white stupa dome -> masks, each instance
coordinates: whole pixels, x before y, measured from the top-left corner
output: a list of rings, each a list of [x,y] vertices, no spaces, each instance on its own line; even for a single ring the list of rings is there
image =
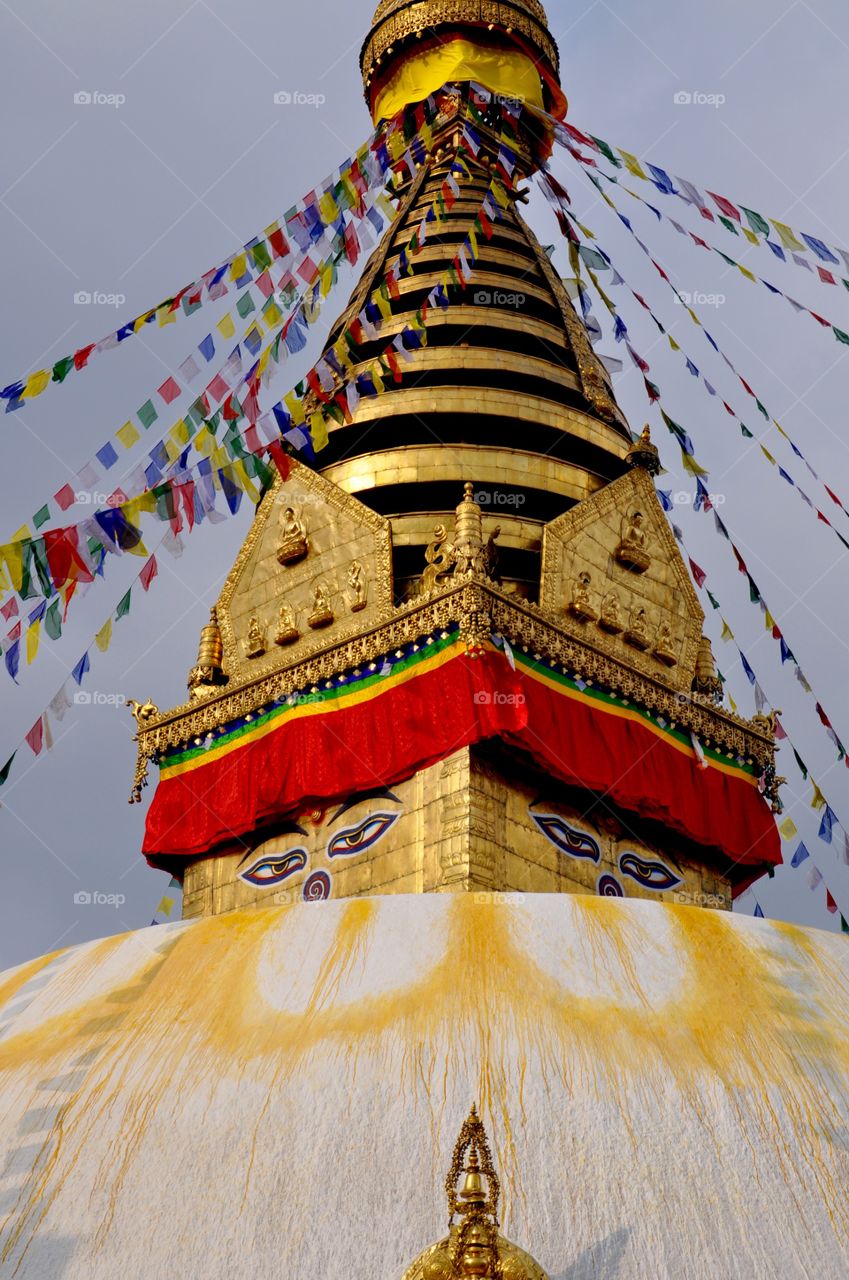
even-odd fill
[[[373,898],[251,910],[147,930],[70,949],[0,975],[0,1276],[31,1280],[256,1280],[399,1280],[413,1259],[445,1235],[444,1180],[457,1132],[474,1099],[488,1128],[505,1198],[501,1229],[557,1280],[845,1277],[849,1271],[849,951],[841,937],[697,909],[569,895],[491,897],[471,894]]]

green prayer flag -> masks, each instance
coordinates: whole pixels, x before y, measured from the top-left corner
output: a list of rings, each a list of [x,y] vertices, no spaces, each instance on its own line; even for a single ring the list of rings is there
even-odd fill
[[[50,520],[50,511],[49,507],[46,503],[37,511],[33,517],[33,524],[36,529],[40,528]]]
[[[841,931],[846,934],[849,934],[849,924],[846,920],[841,914],[840,918],[841,924]]]
[[[244,318],[255,310],[255,305],[249,290],[237,300],[237,310],[241,318]]]
[[[794,747],[793,752],[797,765],[805,780],[808,778],[808,771],[805,764]]]
[[[164,522],[170,521],[174,518],[176,506],[173,489],[170,485],[162,485],[153,490],[156,501],[156,509],[158,518]]]
[[[742,433],[745,437],[750,439],[754,438],[753,433],[747,428],[745,424],[741,422],[740,424]]]
[[[769,236],[771,229],[768,222],[758,213],[748,209],[741,205],[740,208],[745,215],[750,227],[754,232],[765,236]]]
[[[603,140],[593,135],[590,135],[598,147],[600,151],[608,161],[618,168],[622,168],[622,163],[615,154],[609,145]]]
[[[129,589],[119,603],[117,607],[115,615],[116,619],[120,619],[128,615],[130,611],[131,595],[131,589]]]
[[[833,326],[833,331],[838,341],[849,346],[849,334],[848,334],[835,326]]]
[[[15,758],[16,753],[15,751],[0,771],[0,786],[4,785],[8,778],[12,764]]]
[[[49,638],[54,641],[60,638],[62,631],[62,621],[60,611],[60,601],[58,597],[50,604],[45,614],[44,623],[45,630]]]
[[[57,383],[61,384],[68,375],[74,369],[74,360],[72,356],[68,356],[59,360],[53,367],[52,372],[52,380]]]
[[[717,610],[721,607],[718,601],[708,589],[706,589],[706,593],[708,597],[713,608]]]
[[[728,256],[719,250],[715,250],[719,255],[728,265],[736,268],[739,264],[732,258]]]
[[[261,272],[268,268],[271,264],[271,258],[266,241],[261,241],[256,245],[252,246],[249,251],[252,260],[257,270]]]
[[[149,429],[152,424],[157,420],[158,415],[152,401],[148,400],[137,412],[137,416],[145,430]]]
[[[750,599],[751,603],[758,604],[761,598],[759,591],[753,579],[749,576]]]
[[[739,235],[736,225],[729,219],[719,214],[719,220],[724,227],[735,235]]]
[[[763,404],[758,400],[756,400],[757,407],[766,420],[770,422],[770,417],[769,413]]]

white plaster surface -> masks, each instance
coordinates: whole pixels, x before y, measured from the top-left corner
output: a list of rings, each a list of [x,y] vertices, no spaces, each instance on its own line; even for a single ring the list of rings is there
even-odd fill
[[[104,940],[0,974],[0,1276],[34,1280],[296,1280],[399,1280],[410,1260],[445,1232],[444,1179],[456,1135],[473,1099],[481,1108],[504,1184],[503,1231],[533,1255],[555,1280],[803,1280],[837,1280],[849,1274],[849,944],[840,937],[717,913],[630,900],[525,895],[493,899],[472,894],[379,898],[266,908]]]

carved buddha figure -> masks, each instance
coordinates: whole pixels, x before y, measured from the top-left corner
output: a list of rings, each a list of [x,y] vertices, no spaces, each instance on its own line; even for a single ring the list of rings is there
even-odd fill
[[[313,629],[318,629],[326,626],[333,622],[335,616],[331,607],[329,591],[325,583],[318,581],[313,588],[313,607],[308,619],[309,626]]]
[[[368,586],[362,564],[356,560],[350,564],[347,579],[349,598],[352,612],[358,612],[366,607],[367,601]]]
[[[278,547],[277,558],[280,564],[285,565],[294,563],[304,558],[308,551],[308,544],[306,528],[303,520],[299,518],[292,507],[286,507],[280,515],[281,542]]]
[[[620,634],[624,629],[624,623],[621,616],[621,609],[619,599],[615,592],[611,592],[603,599],[599,627],[610,634]]]
[[[644,607],[637,607],[631,612],[628,629],[625,634],[625,640],[634,647],[643,650],[648,649],[650,642],[647,616]]]
[[[581,621],[594,621],[598,620],[598,614],[594,608],[590,596],[591,574],[584,570],[578,577],[575,583],[571,600],[568,606],[568,610],[573,616]]]
[[[659,626],[655,640],[653,651],[656,658],[668,666],[674,666],[677,661],[675,650],[675,645],[670,625],[667,621],[663,621]]]
[[[275,643],[282,646],[293,643],[299,637],[299,633],[292,608],[286,604],[282,604],[279,611],[278,628],[275,637]]]
[[[616,561],[633,572],[643,573],[651,565],[651,558],[646,550],[647,538],[643,525],[645,515],[640,511],[634,511],[623,523],[621,540],[615,554]]]
[[[266,635],[257,618],[254,616],[250,618],[248,633],[245,643],[245,653],[248,658],[257,658],[266,653]]]

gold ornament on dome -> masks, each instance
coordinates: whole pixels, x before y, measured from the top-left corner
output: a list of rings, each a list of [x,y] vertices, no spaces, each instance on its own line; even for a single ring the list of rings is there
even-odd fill
[[[645,518],[643,512],[635,510],[622,523],[622,538],[615,552],[616,561],[634,573],[644,573],[651,566],[651,558],[646,548],[647,539],[644,524]]]
[[[278,562],[282,565],[290,565],[298,562],[307,556],[309,548],[306,526],[304,522],[296,513],[292,507],[286,507],[281,513],[280,521],[281,531],[281,541],[278,547],[277,556]]]
[[[244,642],[245,655],[249,659],[257,659],[266,653],[267,646],[266,633],[255,616],[250,619],[247,636]]]
[[[474,499],[474,485],[468,481],[464,487],[464,498],[456,510],[454,531],[450,538],[444,524],[437,525],[434,531],[434,539],[427,548],[425,555],[426,567],[422,575],[422,595],[427,597],[444,584],[442,580],[452,573],[456,577],[494,578],[498,562],[496,541],[500,533],[500,526],[491,531],[485,543],[481,507]]]
[[[449,1236],[426,1250],[404,1273],[403,1280],[461,1280],[465,1277],[478,1277],[482,1280],[548,1280],[546,1273],[527,1253],[500,1235],[498,1217],[500,1185],[493,1163],[485,1129],[473,1105],[459,1135],[446,1183],[449,1211]]]
[[[578,577],[574,585],[572,596],[568,606],[568,612],[582,622],[598,621],[599,615],[592,603],[590,592],[592,578],[589,572],[584,571]]]
[[[368,582],[362,564],[355,560],[350,565],[347,576],[348,596],[352,614],[359,612],[366,608],[368,601]]]
[[[275,635],[275,645],[284,646],[294,643],[299,637],[300,633],[297,626],[293,609],[287,604],[282,604],[279,610],[277,631]]]

